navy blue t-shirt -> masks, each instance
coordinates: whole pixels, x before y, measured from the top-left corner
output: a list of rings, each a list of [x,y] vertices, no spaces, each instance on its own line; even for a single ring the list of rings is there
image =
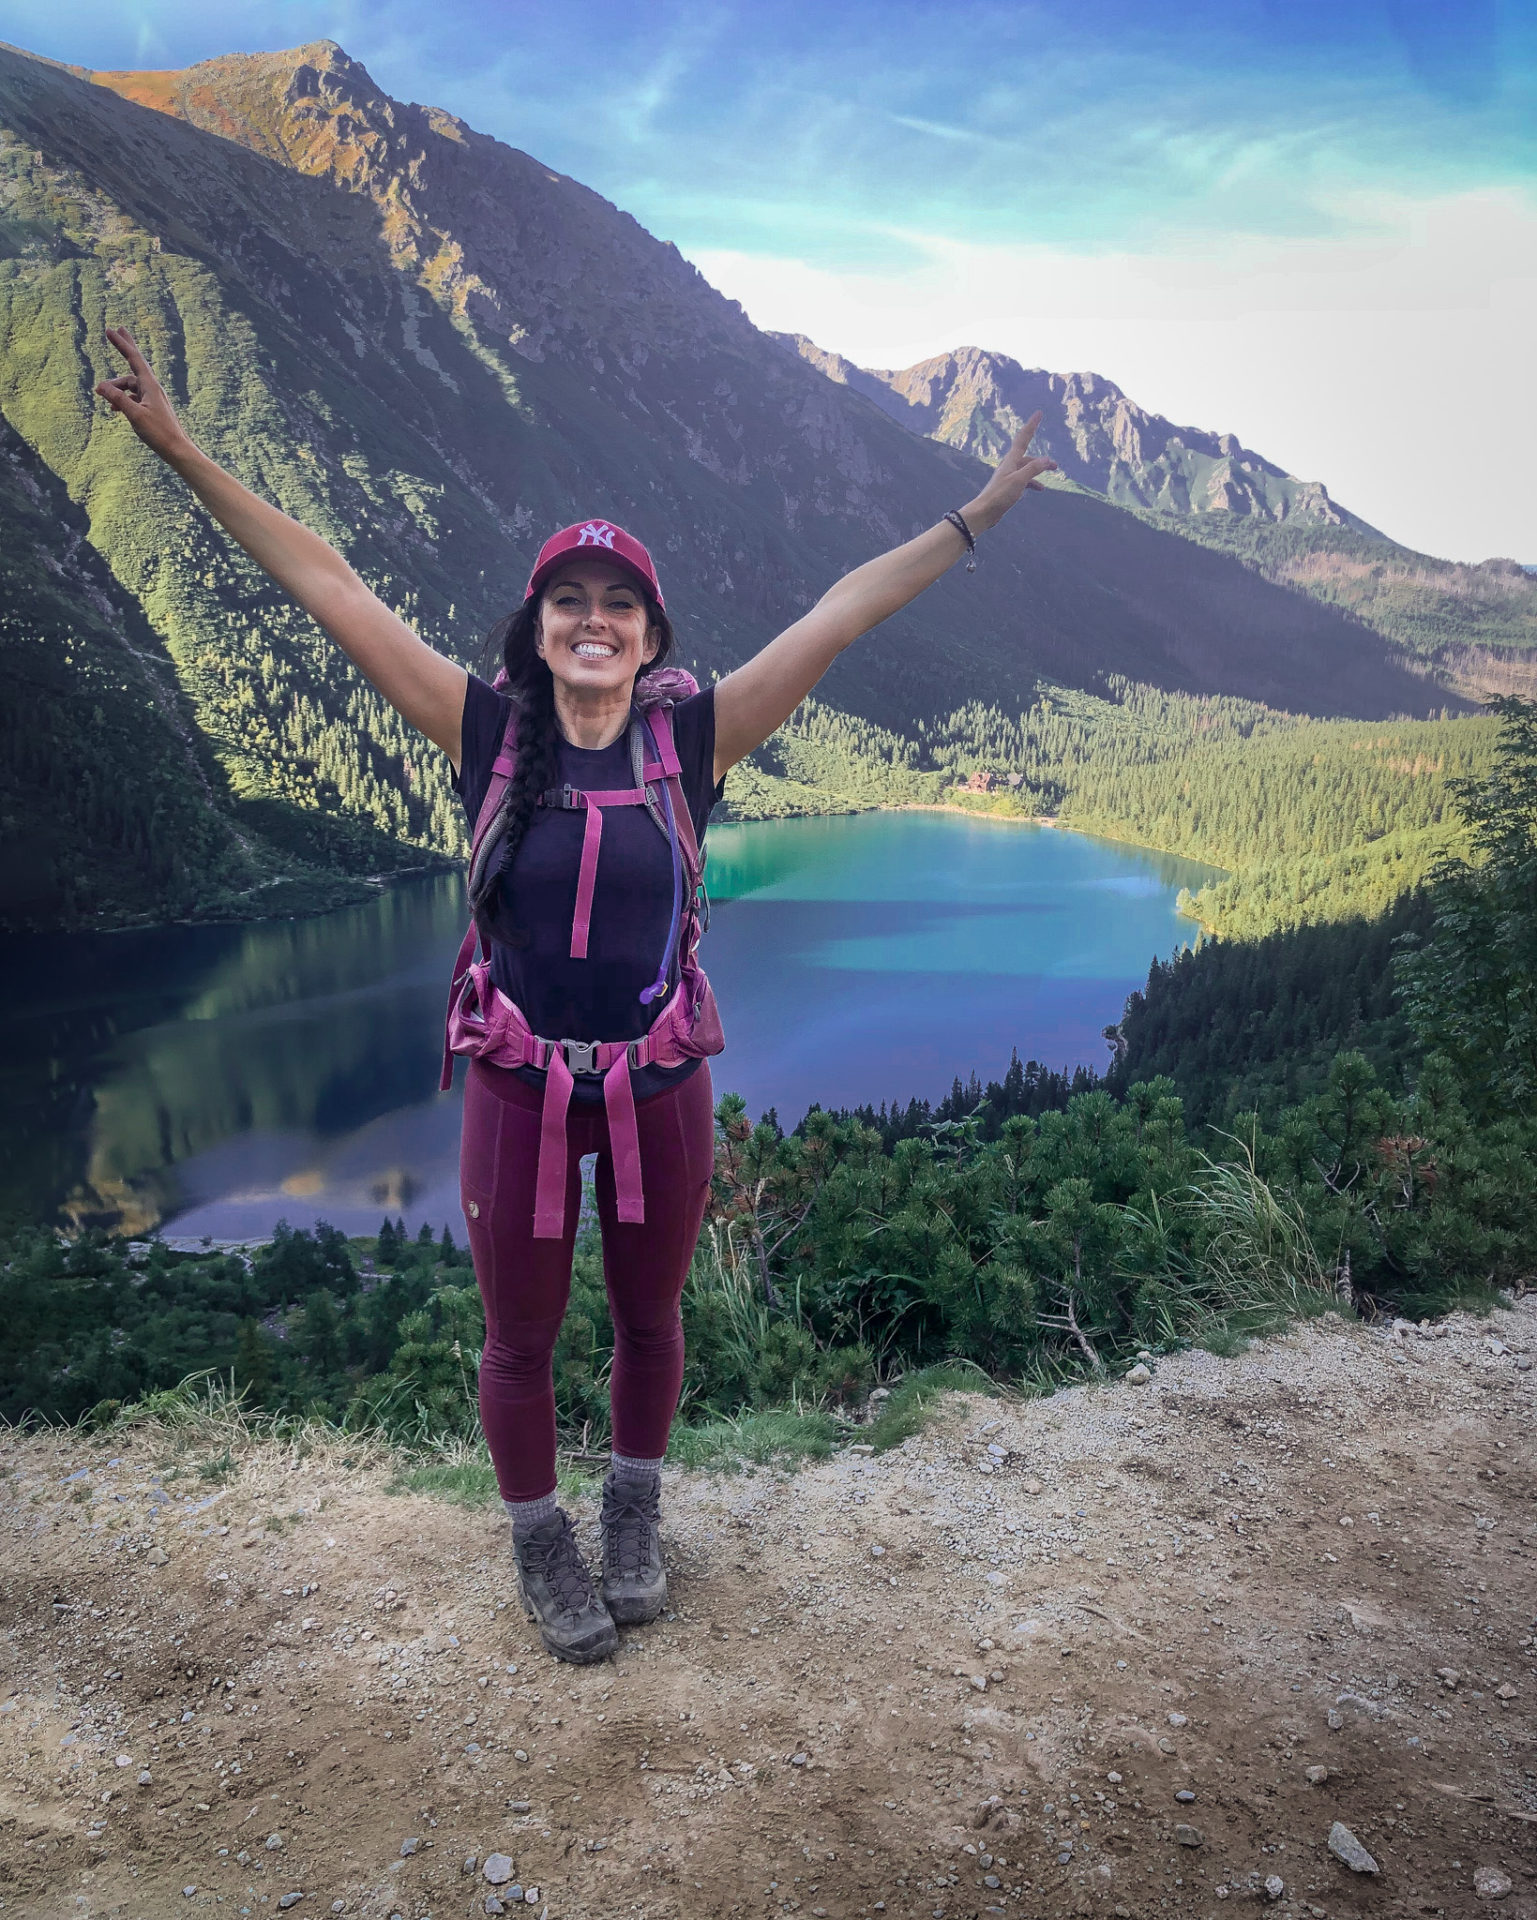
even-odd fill
[[[673,877],[669,844],[644,806],[605,808],[586,959],[570,958],[570,942],[586,815],[582,811],[537,807],[502,893],[512,923],[530,936],[526,948],[492,943],[491,980],[521,1009],[533,1030],[544,1038],[611,1041],[641,1039],[664,1003],[642,1004],[638,995],[654,982],[666,943],[672,913]],[[462,722],[462,763],[455,784],[472,832],[507,725],[511,699],[472,674],[468,679]],[[686,801],[701,847],[711,807],[720,794],[713,780],[714,744],[713,687],[672,708],[673,731]],[[593,790],[631,789],[633,778],[627,732],[608,748],[588,751],[560,740],[555,784]],[[701,1064],[693,1059],[673,1069],[651,1065],[632,1072],[634,1097],[643,1098],[678,1084]],[[602,1101],[601,1080],[578,1076],[573,1098],[586,1102]],[[524,1067],[520,1077],[542,1088],[545,1073]],[[677,982],[675,956],[668,977]]]

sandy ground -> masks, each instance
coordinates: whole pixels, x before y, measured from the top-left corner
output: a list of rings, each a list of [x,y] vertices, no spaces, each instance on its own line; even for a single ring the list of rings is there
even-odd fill
[[[252,1447],[221,1482],[198,1472],[216,1444],[205,1431],[9,1438],[2,1443],[4,1664],[0,1677],[0,1912],[7,1916],[338,1913],[419,1920],[509,1910],[577,1917],[1109,1915],[1518,1915],[1537,1920],[1537,1482],[1537,1300],[1485,1320],[1392,1334],[1328,1318],[1232,1360],[1195,1352],[1160,1361],[1150,1385],[1083,1388],[1027,1404],[954,1397],[928,1432],[881,1457],[851,1451],[799,1474],[670,1475],[665,1504],[675,1610],[598,1669],[561,1667],[542,1654],[517,1607],[500,1516],[388,1491],[385,1465]],[[1346,1825],[1380,1870],[1358,1874],[1327,1850],[1333,1822]],[[484,1872],[496,1852],[513,1874],[494,1891]]]

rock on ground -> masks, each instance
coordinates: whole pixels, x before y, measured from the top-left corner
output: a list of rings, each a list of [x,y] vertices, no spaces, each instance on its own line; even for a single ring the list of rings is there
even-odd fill
[[[395,1464],[355,1442],[303,1451],[194,1428],[0,1436],[0,1545],[8,1629],[0,1648],[0,1893],[6,1917],[268,1911],[301,1887],[303,1913],[460,1915],[529,1891],[554,1920],[840,1915],[1230,1915],[1282,1883],[1286,1913],[1346,1916],[1347,1889],[1455,1916],[1470,1911],[1484,1866],[1512,1879],[1506,1914],[1536,1910],[1537,1768],[1532,1735],[1537,1378],[1513,1363],[1537,1347],[1537,1301],[1480,1320],[1456,1317],[1440,1339],[1325,1318],[1230,1360],[1198,1352],[1163,1357],[1145,1386],[1091,1385],[1038,1401],[950,1398],[930,1430],[885,1455],[842,1455],[794,1475],[666,1476],[672,1616],[624,1635],[614,1662],[580,1670],[549,1661],[520,1613],[502,1515],[389,1491]],[[1380,1863],[1380,1881],[1358,1880],[1327,1851],[1337,1821]],[[1201,1846],[1180,1845],[1178,1792],[1196,1793]],[[493,1893],[484,1875],[498,1853],[510,1873]]]

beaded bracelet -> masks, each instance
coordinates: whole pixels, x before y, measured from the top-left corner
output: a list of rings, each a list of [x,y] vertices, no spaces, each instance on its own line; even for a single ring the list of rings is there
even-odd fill
[[[952,509],[943,514],[943,519],[950,524],[958,531],[965,542],[968,554],[967,571],[973,573],[976,569],[976,541],[960,510]]]

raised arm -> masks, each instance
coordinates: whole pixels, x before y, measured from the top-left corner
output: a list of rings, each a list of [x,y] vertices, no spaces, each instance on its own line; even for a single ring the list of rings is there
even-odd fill
[[[764,742],[815,686],[840,651],[911,601],[943,574],[967,548],[959,530],[943,520],[905,544],[876,557],[840,579],[811,610],[715,687],[715,777],[717,782],[731,766]],[[1040,490],[1039,474],[1057,468],[1053,459],[1029,455],[1029,444],[1042,416],[1038,410],[1024,425],[982,492],[960,511],[974,536],[989,530],[1030,490]]]
[[[374,594],[329,543],[248,490],[197,447],[179,421],[169,399],[130,334],[125,329],[108,329],[107,338],[128,363],[129,373],[101,382],[95,391],[127,419],[140,439],[177,472],[225,529],[267,573],[297,601],[406,720],[447,752],[457,769],[461,755],[461,724],[467,678],[465,670],[430,647]]]

